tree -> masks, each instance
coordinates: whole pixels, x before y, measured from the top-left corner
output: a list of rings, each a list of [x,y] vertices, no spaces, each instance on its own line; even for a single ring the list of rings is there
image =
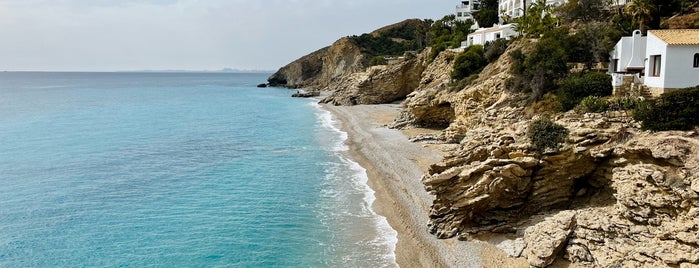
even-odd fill
[[[499,0],[482,0],[481,3],[481,9],[473,16],[478,23],[480,27],[489,27],[499,22],[498,13]]]
[[[455,58],[453,70],[452,74],[452,78],[457,79],[462,79],[467,77],[473,74],[480,72],[487,63],[487,62],[483,55],[484,53],[483,47],[479,45],[472,45],[464,52],[460,54]]]
[[[465,40],[467,35],[471,32],[470,28],[472,24],[472,21],[463,21],[457,20],[455,15],[451,14],[446,16],[441,19],[436,21],[431,25],[428,33],[429,43],[432,49],[431,59],[434,59],[441,52],[448,48],[454,48],[460,46],[460,43]]]
[[[638,24],[641,31],[645,31],[646,26],[653,18],[653,14],[656,10],[656,6],[649,0],[634,0],[625,7],[626,12],[630,14]]]
[[[602,21],[606,17],[607,13],[605,9],[605,0],[570,0],[558,9],[558,13],[562,20],[567,22],[571,22],[576,20],[580,20],[584,22],[597,21]]]
[[[544,0],[538,0],[537,2],[533,3],[525,10],[524,15],[514,20],[518,23],[518,29],[529,35],[537,36],[546,32],[554,28],[558,24],[558,19],[552,15],[552,10],[550,6],[548,6]]]

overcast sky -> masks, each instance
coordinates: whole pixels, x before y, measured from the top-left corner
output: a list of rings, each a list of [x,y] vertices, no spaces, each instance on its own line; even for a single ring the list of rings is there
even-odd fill
[[[308,53],[332,43],[340,37],[368,32],[383,26],[410,18],[425,18],[438,19],[452,12],[459,1],[437,0],[180,0],[0,0],[0,70],[15,71],[115,71],[138,70],[219,70],[225,67],[249,70],[274,70]]]

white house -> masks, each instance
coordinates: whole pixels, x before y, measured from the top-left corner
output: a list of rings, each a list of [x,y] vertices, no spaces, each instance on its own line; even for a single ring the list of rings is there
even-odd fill
[[[640,73],[644,70],[647,37],[643,36],[640,30],[635,30],[631,36],[621,38],[616,44],[614,49],[610,54],[610,65],[609,69],[611,73]]]
[[[499,39],[503,38],[508,40],[518,36],[520,34],[516,30],[517,24],[511,23],[512,24],[499,25],[495,25],[489,28],[481,28],[467,36],[467,40],[462,42],[461,47],[467,47],[473,45],[485,45],[486,42],[490,42]]]
[[[455,15],[456,15],[456,19],[462,21],[470,20],[474,20],[473,13],[474,13],[480,10],[480,0],[472,0],[468,1],[461,1],[461,4],[456,6]]]
[[[630,83],[632,88],[636,85],[644,85],[652,96],[658,96],[671,90],[695,86],[699,85],[699,29],[676,29],[674,30],[648,30],[648,36],[644,37],[639,30],[634,31],[632,36],[621,38],[610,55],[611,62],[609,70],[612,75],[612,83],[616,90],[622,90]]]
[[[691,87],[699,85],[699,29],[678,29],[674,30],[652,30],[648,31],[647,42],[645,54],[646,63],[645,64],[646,76],[643,83],[648,87],[654,95],[659,95],[673,89],[677,89]]]
[[[527,7],[531,6],[531,5],[538,0],[499,0],[499,11],[501,16],[506,16],[510,18],[516,18],[520,17],[524,15],[524,10],[525,2]],[[546,0],[546,5],[556,7],[566,3],[568,0]]]

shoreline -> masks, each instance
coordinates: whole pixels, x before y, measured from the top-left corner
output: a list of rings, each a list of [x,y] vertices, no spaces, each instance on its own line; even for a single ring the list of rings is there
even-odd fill
[[[398,233],[398,241],[395,247],[396,262],[402,267],[483,267],[482,255],[488,244],[476,241],[468,242],[453,239],[441,240],[427,232],[428,215],[433,198],[425,189],[420,179],[430,165],[442,159],[436,150],[424,147],[420,144],[410,142],[404,132],[384,127],[400,112],[400,105],[396,104],[375,105],[340,106],[322,105],[321,108],[330,112],[342,131],[346,132],[348,136],[346,143],[349,149],[346,153],[348,157],[366,169],[369,187],[374,190],[376,199],[372,206],[376,213],[386,218],[391,227]]]

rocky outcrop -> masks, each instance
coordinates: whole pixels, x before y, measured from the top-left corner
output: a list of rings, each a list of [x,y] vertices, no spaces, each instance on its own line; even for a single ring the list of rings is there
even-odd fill
[[[439,138],[445,142],[458,143],[458,147],[441,163],[433,165],[422,180],[427,190],[435,195],[428,230],[440,238],[473,239],[477,234],[497,232],[516,233],[522,240],[525,248],[516,254],[527,259],[532,267],[544,267],[561,257],[584,266],[597,267],[691,267],[699,265],[699,219],[699,135],[695,131],[654,133],[641,131],[636,123],[624,112],[610,112],[603,114],[552,114],[554,121],[566,127],[571,132],[563,146],[537,155],[526,136],[527,125],[537,116],[521,101],[526,97],[506,90],[508,60],[506,56],[485,68],[478,79],[462,88],[456,88],[445,80],[435,81],[411,94],[405,103],[406,111],[399,121],[404,125],[424,125],[421,121],[438,120],[449,121]],[[449,112],[444,111],[445,103],[449,104]]]
[[[427,65],[427,56],[430,50],[425,48],[422,53],[415,55],[412,51],[404,57],[393,58],[387,65],[370,67],[369,63],[372,56],[385,56],[372,54],[372,49],[367,44],[361,45],[361,39],[350,37],[345,37],[338,40],[330,46],[319,50],[301,58],[283,67],[268,78],[269,85],[293,88],[309,88],[313,90],[321,90],[330,92],[330,96],[322,102],[338,105],[347,105],[389,103],[394,101],[403,99],[417,88],[420,81],[422,72]],[[373,37],[394,32],[413,31],[426,23],[422,20],[412,19],[384,27],[371,33]],[[402,42],[407,41],[399,38],[390,38],[396,42]]]
[[[368,62],[368,55],[362,52],[359,46],[353,42],[350,38],[346,37],[338,40],[330,46],[316,51],[297,60],[283,67],[268,78],[269,84],[273,86],[280,86],[292,88],[305,88],[324,89],[330,87],[341,78],[348,76],[365,69]]]
[[[341,39],[333,45],[305,57],[283,68],[269,79],[271,85],[325,89],[333,92],[322,101],[338,105],[386,103],[406,98],[403,113],[394,121],[393,127],[430,127],[443,129],[438,136],[418,137],[413,140],[455,144],[442,162],[431,166],[422,179],[426,189],[435,196],[430,213],[429,231],[440,238],[472,239],[483,233],[513,233],[518,237],[510,244],[509,255],[526,258],[532,267],[546,267],[559,258],[589,267],[699,267],[699,131],[645,133],[625,112],[610,112],[602,114],[584,114],[547,112],[553,121],[566,127],[570,134],[563,145],[540,153],[533,149],[526,135],[529,123],[547,109],[530,105],[525,95],[507,90],[510,66],[509,51],[519,48],[526,52],[531,41],[521,40],[511,45],[508,52],[487,67],[474,79],[457,83],[450,79],[455,52],[445,51],[432,61],[427,60],[428,50],[416,56],[398,60],[384,66],[366,67],[367,57],[350,39]]]
[[[398,100],[402,100],[418,86],[422,72],[427,64],[429,49],[424,51],[419,55],[406,58],[402,58],[391,64],[369,67],[366,71],[353,73],[354,74],[343,77],[332,86],[334,92],[320,102],[339,105],[374,104],[389,103]]]
[[[365,69],[368,62],[368,55],[362,52],[360,48],[349,38],[345,37],[338,40],[330,46],[323,48],[301,58],[283,67],[267,79],[271,86],[277,86],[293,88],[304,88],[325,89],[331,87],[340,79]]]
[[[327,54],[329,47],[325,47],[298,59],[291,63],[281,68],[275,73],[268,78],[268,82],[269,86],[280,87],[298,88],[315,85],[320,83],[319,76],[323,68],[323,59]]]

